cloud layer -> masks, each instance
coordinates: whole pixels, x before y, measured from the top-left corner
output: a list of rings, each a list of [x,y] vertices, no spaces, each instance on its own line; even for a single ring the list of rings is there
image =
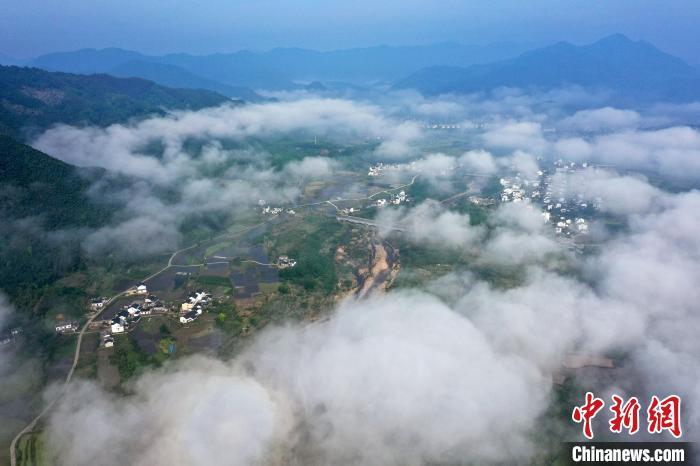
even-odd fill
[[[638,174],[619,175],[609,167],[563,175],[566,186],[588,199],[603,197],[602,213],[617,217],[625,227],[609,237],[597,253],[575,257],[544,228],[539,212],[523,203],[500,206],[484,225],[472,226],[470,218],[429,199],[412,208],[381,210],[377,220],[382,236],[396,229],[417,245],[473,254],[478,260],[514,268],[522,281],[504,290],[459,270],[417,290],[404,290],[341,303],[324,321],[265,329],[237,358],[226,362],[197,357],[145,374],[134,383],[129,397],[115,396],[85,382],[74,388],[50,419],[47,438],[60,464],[182,464],[415,465],[456,462],[513,463],[536,453],[541,418],[552,402],[552,379],[567,354],[616,355],[618,376],[594,378],[595,389],[647,396],[677,393],[684,397],[686,434],[691,438],[700,431],[700,392],[697,387],[700,319],[698,312],[700,192],[665,192]],[[697,180],[700,176],[698,131],[689,127],[647,128],[648,116],[636,111],[608,108],[583,110],[559,121],[562,109],[532,105],[532,97],[507,89],[494,98],[452,103],[402,100],[389,110],[345,101],[313,99],[238,108],[226,107],[102,129],[55,128],[36,143],[76,162],[98,164],[152,182],[128,186],[145,192],[140,206],[125,192],[125,204],[134,213],[84,243],[96,251],[126,238],[135,229],[160,238],[169,246],[177,244],[179,219],[198,211],[218,212],[233,205],[250,205],[269,187],[278,200],[295,198],[299,179],[330,176],[337,163],[314,155],[277,169],[256,160],[258,153],[234,153],[215,143],[207,143],[196,158],[183,149],[186,139],[241,139],[298,131],[358,136],[378,142],[372,157],[401,157],[400,170],[414,170],[434,184],[463,183],[466,172],[490,177],[511,169],[531,178],[538,168],[538,158],[566,157]],[[459,155],[418,151],[415,142],[426,135],[416,124],[389,117],[409,105],[414,113],[441,118],[456,112],[461,121],[469,115],[469,101],[490,117],[467,130],[473,146]],[[236,167],[219,179],[200,175],[231,157],[248,156],[253,168]],[[165,206],[150,190],[171,180],[185,180],[178,189],[179,202]],[[596,99],[570,90],[549,98],[577,101]],[[549,265],[549,257],[564,257],[572,267],[564,272]],[[143,152],[155,139],[163,148],[160,159]],[[88,149],[72,153],[71,144]]]

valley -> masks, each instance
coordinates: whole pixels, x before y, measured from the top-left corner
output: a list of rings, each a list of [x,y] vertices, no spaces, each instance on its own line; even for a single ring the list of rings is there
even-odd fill
[[[315,466],[566,464],[571,445],[651,440],[676,452],[698,432],[698,310],[700,178],[700,123],[697,66],[641,38],[598,29],[576,40],[468,44],[445,42],[313,50],[301,47],[216,51],[208,42],[241,24],[212,27],[202,54],[158,50],[185,33],[160,37],[141,52],[125,48],[53,48],[24,58],[0,57],[0,299],[0,466],[168,465]],[[636,412],[644,429],[608,422],[625,399],[650,408]],[[266,24],[284,20],[265,12]]]

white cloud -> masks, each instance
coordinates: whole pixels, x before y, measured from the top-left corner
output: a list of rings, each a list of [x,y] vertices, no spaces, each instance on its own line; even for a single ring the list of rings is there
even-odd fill
[[[411,143],[421,137],[420,127],[415,122],[396,122],[384,115],[380,107],[346,100],[310,98],[301,100],[239,106],[228,105],[196,111],[174,112],[168,116],[150,118],[127,125],[116,124],[105,128],[77,128],[62,125],[46,131],[33,142],[33,146],[65,161],[80,166],[96,166],[138,177],[146,177],[165,183],[193,173],[192,157],[183,148],[184,142],[189,139],[212,141],[229,139],[242,140],[251,137],[263,137],[300,131],[329,136],[337,135],[381,138],[378,154],[393,157],[401,157],[412,151]],[[157,142],[164,147],[160,157],[147,154],[145,150]]]
[[[212,461],[236,464],[416,464],[463,461],[479,463],[521,461],[533,452],[532,438],[549,403],[552,372],[559,370],[563,356],[573,351],[592,355],[621,350],[630,357],[617,360],[633,377],[612,380],[615,386],[646,399],[650,393],[680,393],[688,407],[684,419],[685,432],[691,439],[700,426],[700,392],[697,387],[700,315],[696,312],[700,294],[695,278],[700,275],[699,194],[694,192],[664,198],[648,212],[633,214],[630,234],[615,239],[597,256],[589,257],[584,281],[537,267],[522,268],[523,284],[504,290],[474,280],[451,284],[453,305],[417,291],[400,291],[342,303],[326,321],[269,329],[257,337],[243,354],[227,364],[199,358],[183,361],[172,369],[148,374],[134,385],[134,396],[117,398],[88,386],[70,392],[46,429],[49,442],[63,458],[63,464],[138,464],[208,464]],[[473,232],[463,218],[456,218],[424,203],[415,214],[400,212],[401,219],[420,216],[439,226],[433,228],[416,222],[414,239],[424,242],[462,244]],[[512,207],[498,214],[496,227],[513,234],[541,236],[530,214]],[[502,250],[524,249],[523,258],[532,246],[518,241]],[[602,392],[609,388],[610,379],[594,380]]]
[[[620,176],[610,171],[590,168],[585,170],[564,174],[558,174],[553,177],[553,183],[565,186],[565,195],[571,197],[581,195],[583,199],[589,202],[599,198],[603,199],[600,207],[601,211],[621,215],[642,214],[652,211],[652,207],[657,206],[667,198],[666,193],[650,185],[643,177],[627,176]]]
[[[583,160],[613,165],[622,168],[653,171],[662,175],[685,179],[698,179],[700,175],[700,133],[691,127],[671,127],[657,130],[631,130],[597,136],[589,140],[578,138],[566,138],[557,142],[554,147],[563,155],[576,160]]]
[[[532,448],[528,433],[546,404],[551,381],[519,354],[497,351],[475,325],[439,301],[424,294],[410,293],[343,304],[331,320],[298,328],[277,328],[264,333],[236,364],[228,365],[199,358],[187,361],[169,371],[150,373],[135,384],[132,398],[113,397],[86,384],[70,392],[48,425],[49,444],[61,455],[63,464],[177,464],[363,464],[367,465],[420,464],[426,461],[504,461],[526,455]],[[240,367],[250,367],[248,375],[241,373]]]
[[[195,358],[183,364],[160,371],[148,373],[138,380],[133,388],[136,395],[129,398],[105,393],[89,382],[83,382],[74,387],[61,403],[47,426],[49,446],[54,447],[60,458],[60,464],[81,465],[94,464],[115,465],[119,464],[150,465],[184,464],[191,465],[227,464],[244,466],[269,461],[274,454],[270,448],[276,439],[289,434],[291,414],[284,410],[285,404],[273,392],[246,376],[220,362],[211,359]]]
[[[331,159],[322,157],[306,157],[300,161],[294,161],[285,165],[285,170],[295,177],[310,179],[325,178],[331,175],[337,163]]]
[[[497,172],[498,168],[497,164],[492,154],[484,150],[472,150],[464,153],[459,159],[459,163],[469,171],[472,171],[477,173],[491,175]]]
[[[547,143],[543,135],[541,123],[529,121],[509,121],[504,123],[496,125],[483,133],[482,138],[487,147],[516,150],[517,149],[525,150],[534,152],[538,154],[546,149]]]
[[[623,110],[610,107],[597,108],[599,109],[582,110],[562,120],[559,126],[564,129],[570,131],[599,132],[599,131],[608,132],[637,127],[642,121],[641,115],[635,111],[631,110]]]
[[[477,243],[484,233],[483,228],[476,226],[471,226],[469,216],[445,210],[438,202],[429,200],[415,207],[408,209],[387,209],[380,211],[376,219],[381,234],[387,234],[397,228],[405,232],[412,241],[441,247],[468,248]]]

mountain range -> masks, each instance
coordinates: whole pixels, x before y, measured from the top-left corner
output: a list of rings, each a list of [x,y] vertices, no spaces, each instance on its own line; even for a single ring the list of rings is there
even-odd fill
[[[466,67],[438,66],[424,68],[395,83],[394,89],[412,88],[428,95],[452,93],[475,93],[501,87],[515,87],[525,89],[550,89],[570,85],[574,85],[589,89],[611,91],[616,99],[639,103],[650,101],[690,101],[700,99],[700,72],[679,58],[663,52],[645,41],[634,41],[620,34],[615,34],[588,45],[579,46],[563,42],[524,53],[515,58]]]
[[[278,48],[265,52],[244,51],[206,55],[174,54],[155,56],[117,48],[93,49],[47,54],[28,61],[29,65],[49,70],[84,74],[105,73],[122,77],[141,77],[165,86],[193,89],[207,89],[226,96],[251,101],[263,100],[253,89],[284,90],[305,89],[314,91],[380,83],[392,84],[394,89],[413,88],[427,95],[447,93],[474,93],[501,87],[516,87],[526,89],[547,89],[570,85],[599,90],[611,91],[618,102],[674,101],[697,100],[700,96],[700,72],[679,58],[668,54],[643,41],[633,41],[619,33],[587,45],[580,46],[565,42],[527,51],[521,46],[508,43],[474,46],[451,43],[401,47],[381,46],[323,52],[297,48]]]
[[[264,52],[243,51],[197,56],[184,53],[154,56],[116,48],[92,49],[46,54],[29,61],[28,65],[54,71],[77,73],[105,73],[121,76],[142,77],[163,85],[174,85],[178,87],[209,89],[231,97],[253,100],[259,99],[251,89],[290,90],[304,87],[302,83],[313,81],[338,81],[356,84],[364,84],[376,82],[392,82],[424,67],[435,65],[465,66],[477,63],[483,63],[515,56],[525,50],[524,46],[508,43],[474,46],[451,43],[441,43],[423,46],[380,46],[323,52],[298,48],[278,48]]]

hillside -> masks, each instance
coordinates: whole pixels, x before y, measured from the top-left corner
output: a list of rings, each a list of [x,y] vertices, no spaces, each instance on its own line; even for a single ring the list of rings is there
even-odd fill
[[[25,286],[41,286],[55,278],[62,272],[76,266],[78,255],[73,252],[78,246],[81,229],[100,226],[109,221],[111,214],[108,206],[96,203],[87,194],[94,178],[102,176],[103,171],[95,169],[80,169],[53,158],[9,137],[0,135],[0,232],[4,241],[0,245],[0,282],[7,293],[14,294],[15,290]]]
[[[700,97],[700,73],[677,57],[664,53],[648,43],[641,41],[633,41],[619,34],[607,37],[589,45],[577,46],[564,42],[525,53],[516,58],[490,64],[466,67],[429,67],[415,73],[396,83],[395,88],[413,88],[430,95],[445,93],[471,93],[502,87],[536,88],[547,89],[568,85],[577,85],[585,88],[611,90],[618,98],[644,100],[669,100],[674,101],[693,100]]]
[[[35,68],[28,68],[0,66],[0,134],[8,134],[20,137],[32,132],[42,130],[56,123],[107,125],[132,118],[156,113],[161,114],[167,109],[197,109],[221,104],[230,100],[224,96],[210,91],[167,88],[146,80],[134,78],[125,79],[106,75],[80,75],[46,71]]]
[[[44,225],[48,228],[96,226],[103,223],[105,214],[88,199],[86,192],[92,183],[88,176],[99,176],[102,171],[98,169],[90,169],[93,173],[78,168],[51,157],[9,137],[0,135],[0,190],[1,194],[0,213],[3,219],[42,216],[45,220]]]

